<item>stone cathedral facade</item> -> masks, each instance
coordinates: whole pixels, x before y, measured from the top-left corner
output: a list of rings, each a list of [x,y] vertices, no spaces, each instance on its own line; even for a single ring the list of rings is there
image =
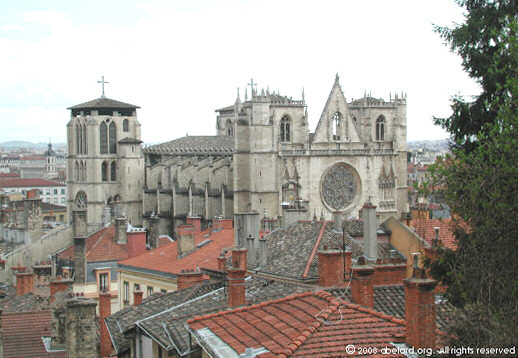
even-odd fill
[[[133,225],[148,226],[149,217],[159,217],[160,234],[172,234],[175,226],[184,222],[188,216],[199,216],[205,224],[215,217],[233,218],[235,214],[258,213],[261,218],[279,225],[286,225],[299,219],[324,218],[329,219],[334,211],[343,211],[346,217],[356,217],[364,202],[376,204],[381,221],[390,216],[399,216],[407,206],[406,166],[406,96],[396,96],[388,101],[367,96],[347,103],[337,75],[315,131],[310,133],[305,97],[297,100],[266,91],[257,92],[252,84],[251,99],[246,94],[243,102],[238,96],[234,104],[217,110],[216,136],[188,136],[141,149],[140,128],[136,113],[139,107],[102,97],[70,108],[71,118],[68,127],[69,208],[87,206],[89,221],[100,222],[108,209],[112,215],[124,214]]]
[[[244,101],[238,97],[233,105],[217,110],[216,136],[189,136],[143,149],[146,159],[142,206],[144,219],[152,215],[160,217],[160,232],[171,232],[176,223],[183,222],[188,215],[200,216],[205,221],[217,216],[232,218],[234,214],[257,212],[262,219],[277,220],[278,224],[285,225],[299,219],[310,219],[315,216],[330,219],[333,211],[343,211],[346,217],[356,217],[363,203],[369,201],[377,206],[381,221],[390,216],[398,216],[407,207],[406,169],[406,97],[398,96],[387,101],[367,96],[347,103],[337,76],[314,132],[310,133],[304,93],[299,101],[274,93],[256,91],[253,86],[250,100],[246,95]]]

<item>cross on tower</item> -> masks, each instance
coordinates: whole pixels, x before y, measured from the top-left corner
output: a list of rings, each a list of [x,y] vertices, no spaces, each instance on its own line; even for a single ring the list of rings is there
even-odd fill
[[[253,80],[254,79],[251,79],[251,83],[247,84],[251,86],[251,91],[253,97],[254,91],[254,86],[256,86],[258,85],[254,83]]]
[[[102,76],[102,80],[101,81],[97,81],[97,83],[101,83],[102,85],[102,94],[101,98],[105,98],[105,94],[104,85],[109,83],[104,80],[104,76]]]

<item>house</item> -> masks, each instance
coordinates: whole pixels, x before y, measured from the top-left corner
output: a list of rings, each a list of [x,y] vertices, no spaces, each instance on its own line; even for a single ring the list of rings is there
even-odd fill
[[[178,225],[177,230],[177,240],[144,253],[118,262],[117,266],[119,287],[122,287],[122,297],[119,297],[119,309],[129,305],[134,304],[131,292],[140,290],[144,292],[145,297],[151,296],[154,292],[169,292],[185,287],[185,280],[202,282],[201,281],[209,278],[202,271],[218,269],[218,257],[231,249],[234,244],[234,232],[231,219],[215,219],[211,228],[200,230],[200,218],[189,217],[187,221],[193,225]],[[156,235],[158,231],[150,230]],[[150,242],[155,240],[150,236]]]

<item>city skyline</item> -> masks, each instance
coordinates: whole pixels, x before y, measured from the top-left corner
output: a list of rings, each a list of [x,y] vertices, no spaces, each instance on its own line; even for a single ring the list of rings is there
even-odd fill
[[[216,109],[231,105],[235,100],[238,86],[242,101],[246,90],[250,98],[250,78],[258,83],[258,90],[267,89],[295,99],[301,99],[303,87],[308,108],[310,130],[314,131],[336,74],[340,75],[343,91],[348,101],[367,94],[388,100],[391,94],[404,92],[408,97],[408,140],[435,139],[448,137],[445,132],[432,124],[431,116],[449,116],[449,98],[458,93],[466,96],[478,94],[478,86],[462,71],[460,58],[450,52],[433,28],[432,23],[445,26],[462,20],[461,11],[450,1],[443,0],[428,5],[401,0],[391,4],[375,1],[359,4],[324,2],[317,5],[305,2],[205,1],[183,4],[176,2],[151,1],[141,5],[138,1],[101,3],[96,1],[65,4],[59,1],[40,3],[34,1],[0,5],[0,42],[6,50],[0,58],[0,64],[5,72],[0,88],[0,120],[3,129],[0,142],[15,140],[65,142],[66,126],[70,115],[66,108],[101,96],[100,76],[105,76],[107,97],[141,106],[138,116],[142,126],[142,140],[152,143],[168,141],[186,135],[215,135]]]

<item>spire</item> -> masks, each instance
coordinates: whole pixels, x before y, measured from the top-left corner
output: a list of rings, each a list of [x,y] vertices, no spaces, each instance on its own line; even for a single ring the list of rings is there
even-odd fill
[[[339,81],[339,77],[338,73],[336,73],[335,82],[336,83],[340,82]]]
[[[305,95],[304,86],[302,89],[302,102],[305,102]]]
[[[239,87],[237,87],[237,95],[236,104],[237,104],[241,103],[239,89]]]
[[[245,101],[249,100],[248,99],[247,96],[248,98],[247,93],[247,89],[245,86]]]

